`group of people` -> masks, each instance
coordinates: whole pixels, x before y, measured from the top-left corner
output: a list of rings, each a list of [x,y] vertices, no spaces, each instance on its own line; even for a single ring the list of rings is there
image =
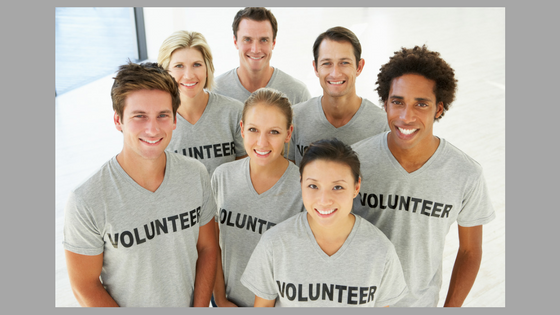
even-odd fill
[[[444,306],[461,306],[476,279],[482,256],[482,226],[495,218],[480,164],[443,139],[433,135],[432,125],[443,116],[454,100],[457,83],[453,69],[435,52],[419,46],[398,50],[381,69],[376,83],[383,109],[356,94],[355,82],[364,67],[360,42],[353,32],[343,27],[333,27],[318,36],[313,46],[313,66],[324,94],[313,98],[303,83],[269,64],[276,41],[277,22],[270,9],[249,7],[237,12],[232,25],[234,43],[239,52],[240,65],[214,79],[212,53],[202,33],[177,30],[162,43],[156,63],[123,64],[116,74],[111,92],[116,129],[123,134],[123,150],[71,192],[65,211],[64,244],[68,274],[74,294],[81,306],[198,306],[202,307],[317,306],[437,306],[442,279],[442,257],[446,234],[455,221],[459,226],[459,248]]]

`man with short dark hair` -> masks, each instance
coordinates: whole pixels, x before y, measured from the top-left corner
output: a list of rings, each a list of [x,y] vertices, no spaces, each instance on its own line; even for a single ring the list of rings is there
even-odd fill
[[[346,28],[340,26],[331,28],[317,37],[313,46],[314,58],[313,67],[323,89],[323,95],[294,106],[294,129],[290,146],[288,158],[299,165],[305,149],[314,141],[334,137],[349,145],[384,131],[388,130],[386,118],[384,111],[368,100],[357,95],[355,85],[356,80],[363,70],[365,62],[361,55],[361,46],[359,40],[353,32]]]
[[[437,307],[442,280],[442,262],[445,239],[451,225],[457,222],[459,235],[459,247],[452,274],[449,288],[444,306],[462,306],[476,278],[482,258],[482,225],[494,219],[495,215],[480,165],[474,160],[445,140],[433,135],[433,123],[442,117],[454,100],[456,88],[456,81],[453,69],[435,52],[417,46],[411,49],[401,48],[378,73],[377,90],[387,114],[390,131],[366,139],[351,146],[359,156],[362,166],[362,184],[359,195],[354,199],[354,212],[380,228],[394,244],[402,265],[410,293],[393,306]]]
[[[209,306],[216,271],[217,249],[213,218],[216,208],[209,181],[209,176],[203,164],[194,159],[165,151],[176,125],[176,114],[180,101],[177,84],[171,75],[155,63],[137,64],[130,63],[120,67],[111,91],[116,129],[123,133],[123,150],[106,163],[93,175],[72,191],[65,209],[64,245],[70,282],[75,296],[81,306],[148,306],[152,307]]]
[[[309,99],[311,95],[303,82],[294,78],[277,68],[270,66],[271,55],[276,43],[276,36],[278,28],[276,19],[270,10],[262,7],[247,7],[237,12],[232,24],[234,44],[239,52],[240,65],[216,78],[216,86],[213,91],[217,93],[237,99],[243,102],[256,90],[264,87],[276,89],[286,94],[292,105]]]

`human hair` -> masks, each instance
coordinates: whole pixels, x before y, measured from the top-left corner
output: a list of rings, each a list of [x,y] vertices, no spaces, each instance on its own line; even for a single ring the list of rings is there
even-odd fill
[[[113,77],[114,81],[111,90],[111,97],[113,105],[113,109],[122,119],[124,110],[126,97],[133,92],[141,90],[159,90],[167,92],[171,95],[173,116],[175,118],[176,112],[180,105],[180,96],[178,86],[173,77],[165,70],[156,63],[147,62],[140,64],[136,64],[129,61],[128,64],[121,65],[115,77]]]
[[[207,76],[204,88],[211,91],[214,86],[214,70],[213,59],[210,47],[202,34],[194,31],[179,30],[173,33],[164,40],[159,50],[157,61],[159,65],[163,67],[165,70],[169,70],[169,66],[173,52],[179,49],[188,48],[193,48],[198,50],[203,56],[207,71],[206,76]]]
[[[277,21],[275,17],[270,10],[263,7],[247,7],[238,11],[235,16],[232,25],[233,33],[236,40],[237,40],[237,33],[239,26],[240,22],[244,19],[248,19],[256,21],[269,21],[272,27],[273,35],[272,41],[275,41],[278,29],[278,25]]]
[[[246,101],[245,100],[244,107],[242,113],[242,121],[245,121],[247,111],[252,107],[259,104],[271,107],[275,107],[281,111],[285,117],[287,121],[287,129],[289,129],[292,124],[293,118],[293,113],[292,106],[287,96],[283,93],[277,90],[270,88],[260,88],[252,93]]]
[[[299,166],[300,176],[303,176],[304,168],[310,163],[316,160],[321,160],[339,163],[349,166],[356,184],[361,176],[359,159],[355,151],[350,146],[335,138],[325,139],[316,141],[310,144],[308,148],[305,151]]]
[[[340,26],[336,26],[328,29],[328,30],[320,34],[316,39],[313,45],[313,52],[315,64],[317,64],[319,56],[319,47],[323,41],[326,39],[338,42],[349,42],[353,47],[354,55],[356,59],[356,64],[358,64],[361,58],[361,54],[362,50],[361,45],[356,35],[350,30],[344,27]]]
[[[454,100],[457,87],[457,80],[454,76],[454,71],[447,62],[442,59],[439,52],[431,51],[427,49],[426,44],[421,47],[417,46],[411,49],[402,47],[401,50],[395,52],[388,63],[381,66],[377,82],[378,87],[376,89],[381,100],[385,104],[388,99],[391,86],[393,79],[397,78],[405,74],[416,74],[421,75],[428,79],[435,81],[434,90],[437,105],[442,101],[444,109],[440,116],[435,118],[436,121],[442,117],[449,108]]]

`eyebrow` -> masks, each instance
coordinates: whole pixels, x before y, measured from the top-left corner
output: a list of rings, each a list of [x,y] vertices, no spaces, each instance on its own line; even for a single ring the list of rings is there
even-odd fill
[[[424,98],[418,97],[419,98],[414,98],[414,100],[419,101],[426,101],[433,102],[432,100],[428,98]],[[404,97],[396,95],[392,95],[388,98],[395,99],[399,99],[403,100],[404,98]]]

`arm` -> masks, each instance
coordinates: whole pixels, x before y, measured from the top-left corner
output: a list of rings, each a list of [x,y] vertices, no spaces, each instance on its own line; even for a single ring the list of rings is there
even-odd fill
[[[478,273],[482,257],[482,225],[471,227],[458,226],[459,238],[459,248],[453,269],[447,296],[444,307],[460,307],[470,291]]]
[[[199,236],[197,244],[198,257],[196,265],[196,272],[194,289],[193,304],[194,307],[209,307],[216,274],[216,266],[218,251],[218,245],[216,241],[216,235],[214,229],[214,221],[212,220],[199,228]]]
[[[214,299],[218,307],[237,307],[237,305],[227,299],[225,292],[225,284],[222,263],[221,254],[221,250],[218,245],[217,266],[216,277],[213,294],[214,294]],[[216,239],[219,240],[219,223],[215,222]]]
[[[275,305],[275,300],[268,300],[255,296],[254,308],[255,307],[274,307]]]
[[[99,278],[103,263],[103,254],[92,256],[77,254],[65,249],[66,262],[69,278],[73,293],[81,306],[86,307],[118,307],[118,305],[105,289],[102,284]]]

